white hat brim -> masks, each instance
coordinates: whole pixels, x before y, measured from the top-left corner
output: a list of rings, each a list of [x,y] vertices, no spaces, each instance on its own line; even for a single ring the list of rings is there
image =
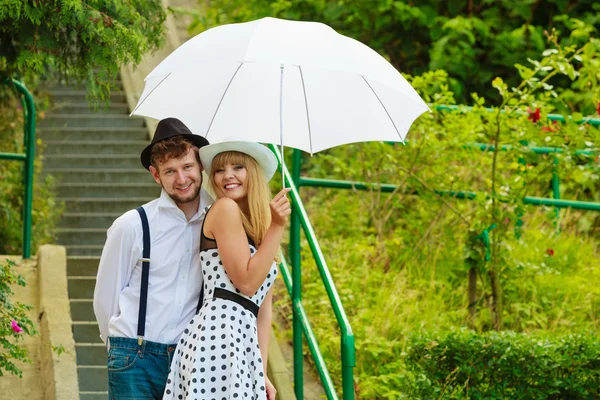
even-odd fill
[[[272,178],[278,166],[277,160],[274,154],[265,146],[254,142],[239,140],[234,140],[202,146],[199,150],[199,154],[202,165],[207,174],[210,176],[213,159],[217,155],[224,152],[233,151],[243,153],[248,155],[255,159],[261,168],[266,179],[268,181]]]

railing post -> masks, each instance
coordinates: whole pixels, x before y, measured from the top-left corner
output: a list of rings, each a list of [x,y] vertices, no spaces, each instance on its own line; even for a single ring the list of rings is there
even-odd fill
[[[355,396],[354,379],[353,370],[356,364],[355,355],[355,349],[354,336],[348,335],[344,335],[341,339],[342,376],[342,380],[343,400],[354,400]]]
[[[32,96],[22,83],[14,79],[13,82],[18,91],[24,96],[26,108],[24,111],[26,113],[25,126],[25,136],[24,141],[26,158],[24,169],[24,189],[23,230],[23,259],[30,258],[31,252],[32,207],[35,147],[35,105]]]
[[[301,316],[298,314],[296,304],[301,301],[301,267],[300,244],[300,224],[297,207],[293,207],[291,216],[290,229],[290,259],[292,266],[292,278],[293,330],[294,376],[294,387],[296,399],[303,399],[303,358],[302,327]],[[300,185],[301,152],[294,148],[292,158],[292,180],[299,193]]]
[[[560,198],[560,183],[558,173],[557,173],[559,161],[557,156],[554,156],[553,168],[552,177],[552,184],[553,198],[559,200]],[[561,231],[560,230],[560,209],[557,207],[555,207],[555,227],[557,232]]]

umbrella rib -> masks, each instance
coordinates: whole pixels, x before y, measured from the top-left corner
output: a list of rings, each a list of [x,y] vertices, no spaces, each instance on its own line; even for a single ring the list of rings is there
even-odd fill
[[[310,119],[308,106],[307,101],[307,99],[305,85],[301,66],[299,64],[298,66],[299,70],[302,84],[303,92],[304,96],[306,113],[307,117],[308,129],[309,136],[310,150],[310,154],[313,155],[312,138]]]
[[[239,70],[244,63],[243,61],[242,61],[232,76],[227,86],[224,91],[224,92],[214,113],[204,138],[208,138],[208,135],[214,121],[221,105],[224,98],[233,80],[237,74]]]
[[[404,142],[404,139],[398,130],[395,123],[384,104],[383,103],[375,91],[366,79],[364,75],[361,75],[361,76],[365,82],[369,87],[378,100],[381,105],[388,116],[388,117],[392,123],[401,141]]]
[[[171,71],[167,76],[160,81],[159,84],[154,87],[151,91],[135,108],[131,113],[130,116],[134,114],[136,110],[140,107],[161,84],[171,75]]]

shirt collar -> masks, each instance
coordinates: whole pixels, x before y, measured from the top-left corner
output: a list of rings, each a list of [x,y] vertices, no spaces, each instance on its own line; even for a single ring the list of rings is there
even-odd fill
[[[199,206],[197,211],[195,215],[191,218],[189,222],[190,222],[202,217],[205,213],[205,209],[215,201],[212,198],[205,189],[201,187],[199,197],[200,197]],[[161,189],[161,193],[158,204],[158,208],[163,208],[176,209],[181,211],[177,205],[164,189]]]

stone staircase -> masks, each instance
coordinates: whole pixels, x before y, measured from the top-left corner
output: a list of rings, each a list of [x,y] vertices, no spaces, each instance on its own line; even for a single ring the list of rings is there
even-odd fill
[[[129,112],[121,82],[116,81],[118,88],[112,92],[109,105],[96,111],[89,109],[84,87],[48,84],[53,106],[38,124],[37,137],[41,139],[44,147],[43,172],[57,178],[58,198],[65,202],[65,210],[57,234],[57,243],[66,246],[69,294],[78,368],[80,400],[105,400],[107,396],[106,350],[100,339],[92,305],[92,300],[98,263],[106,237],[106,231],[115,219],[123,213],[159,196],[160,190],[150,175],[140,164],[139,157],[141,150],[149,143],[148,132],[143,119],[128,116]]]

